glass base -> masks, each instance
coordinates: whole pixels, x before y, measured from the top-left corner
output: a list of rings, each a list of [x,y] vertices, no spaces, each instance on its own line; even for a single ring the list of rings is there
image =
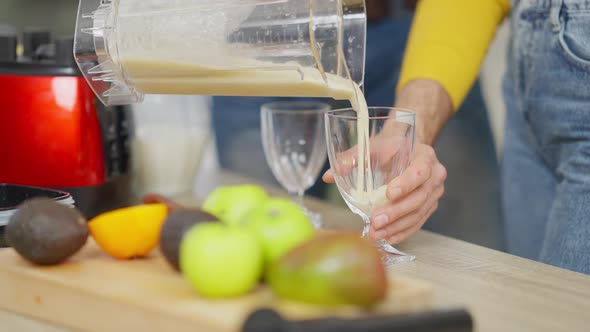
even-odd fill
[[[312,211],[305,206],[304,201],[304,196],[303,192],[298,192],[300,193],[290,193],[293,198],[294,196],[294,201],[308,217],[316,230],[323,228],[323,224],[321,214]]]
[[[381,256],[381,260],[384,266],[390,266],[396,264],[408,262],[411,262],[415,260],[415,256],[402,256],[394,254],[392,254],[383,250],[380,250]]]
[[[406,262],[410,262],[415,260],[417,256],[410,255],[403,252],[395,248],[389,243],[382,239],[375,242],[375,244],[379,249],[381,256],[382,263],[386,266],[389,266],[395,264]]]
[[[323,228],[323,223],[322,219],[321,214],[314,212],[311,211],[307,209],[304,211],[311,221],[311,222],[315,229],[319,229]]]
[[[399,263],[415,261],[416,256],[410,255],[397,249],[383,239],[376,241],[374,241],[374,245],[379,249],[381,255],[381,259],[384,265],[388,266]],[[370,222],[368,218],[362,214],[356,213],[362,216],[365,222],[365,223],[361,237],[368,238],[369,231],[370,227]]]

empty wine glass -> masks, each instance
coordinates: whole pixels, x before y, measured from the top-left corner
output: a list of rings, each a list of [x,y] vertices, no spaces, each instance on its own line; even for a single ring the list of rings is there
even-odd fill
[[[379,107],[369,107],[368,135],[359,135],[357,124],[357,113],[351,109],[345,109],[329,111],[325,115],[325,126],[329,160],[336,184],[340,193],[351,211],[360,216],[364,222],[362,236],[367,237],[370,227],[370,217],[374,210],[389,203],[386,194],[387,183],[402,173],[408,165],[412,155],[415,132],[415,114],[409,111],[395,108]],[[409,255],[396,249],[384,240],[375,242],[382,254],[382,260],[385,265],[414,260],[415,256]],[[370,153],[359,154],[356,146],[367,146],[368,142]]]
[[[314,184],[319,175],[326,160],[326,145],[324,129],[324,114],[331,108],[328,104],[320,102],[302,101],[281,101],[264,104],[261,108],[261,122],[262,142],[266,159],[274,176],[278,181],[291,195],[295,196],[297,202],[310,218],[316,228],[320,228],[322,223],[320,215],[309,210],[305,207],[303,202],[304,192]]]

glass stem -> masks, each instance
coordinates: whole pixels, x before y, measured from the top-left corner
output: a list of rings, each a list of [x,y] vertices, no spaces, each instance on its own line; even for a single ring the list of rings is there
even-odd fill
[[[296,200],[299,205],[304,209],[305,209],[304,202],[304,192],[303,190],[299,190],[296,194],[297,200]]]
[[[290,194],[293,198],[294,202],[298,205],[299,205],[302,210],[307,211],[307,210],[304,204],[304,190],[299,190],[295,192],[290,192]]]
[[[362,234],[363,239],[364,238],[367,238],[369,233],[371,224],[370,223],[370,219],[368,216],[364,216],[363,214],[362,218],[364,223]]]

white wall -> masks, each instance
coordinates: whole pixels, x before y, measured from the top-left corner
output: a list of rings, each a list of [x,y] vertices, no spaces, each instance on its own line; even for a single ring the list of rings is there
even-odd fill
[[[495,38],[491,45],[483,65],[480,78],[483,96],[486,104],[493,137],[498,157],[501,155],[503,143],[504,125],[505,114],[506,112],[503,101],[501,90],[501,82],[506,66],[506,55],[509,37],[509,26],[506,20],[498,30]]]
[[[49,29],[54,36],[62,36],[69,35],[73,36],[77,10],[78,0],[0,0],[0,24],[10,24],[16,26],[19,31],[27,27],[43,27]]]
[[[202,158],[201,164],[195,180],[193,194],[199,200],[203,200],[209,192],[213,190],[217,186],[218,182],[217,173],[219,169],[219,165],[217,157],[215,135],[211,127],[210,134],[210,140]],[[205,112],[210,113],[211,97],[205,96],[200,96],[197,98],[203,98],[207,100],[208,108],[197,110],[200,112]]]

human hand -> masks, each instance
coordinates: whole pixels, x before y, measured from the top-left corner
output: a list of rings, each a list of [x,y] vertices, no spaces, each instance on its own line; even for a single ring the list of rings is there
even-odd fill
[[[386,194],[388,203],[374,211],[371,217],[371,228],[368,235],[375,239],[385,239],[392,244],[400,243],[418,231],[437,208],[439,200],[444,192],[444,182],[446,178],[446,169],[438,160],[433,148],[429,145],[418,143],[415,147],[414,154],[407,168],[398,176],[388,182]],[[392,146],[392,144],[384,144],[382,136],[374,148],[371,140],[371,157],[376,156],[380,153],[384,156],[378,160],[391,161],[391,156],[398,154],[392,149],[383,149],[382,146]],[[323,180],[329,183],[334,182],[334,174],[330,170],[323,175]],[[353,170],[349,166],[355,163],[344,163],[345,165],[338,165],[338,172],[347,172]],[[349,152],[354,155],[355,150]]]
[[[398,244],[417,232],[437,209],[439,200],[443,194],[447,171],[438,159],[432,145],[453,113],[453,106],[450,96],[442,85],[437,81],[426,79],[416,79],[407,83],[399,89],[396,98],[396,106],[413,110],[416,114],[416,136],[417,142],[411,163],[400,176],[394,179],[388,184],[387,193],[389,204],[376,209],[371,217],[371,227],[369,235],[377,239],[384,239],[392,244]]]
[[[444,184],[447,174],[445,167],[439,161],[432,147],[425,144],[416,144],[415,155],[407,169],[399,176],[388,183],[387,191],[388,204],[375,210],[371,218],[371,228],[368,235],[375,239],[383,239],[392,244],[397,244],[405,240],[417,232],[438,207],[438,202],[444,192]]]
[[[376,239],[385,239],[392,244],[397,244],[418,231],[437,208],[439,199],[444,194],[444,184],[447,174],[445,167],[438,160],[432,146],[442,129],[453,113],[453,106],[450,96],[439,82],[427,79],[416,79],[407,83],[398,91],[396,99],[396,107],[413,110],[416,115],[416,142],[413,155],[407,168],[402,173],[391,172],[393,179],[387,178],[386,203],[374,211],[371,217],[371,228],[368,235]],[[388,160],[397,161],[388,157],[397,155],[396,148],[391,146],[392,138],[385,129],[375,145],[371,139],[371,150],[372,166]],[[357,166],[353,163],[343,165],[336,165],[334,171],[348,171]],[[324,182],[334,182],[333,170],[329,170],[323,177]]]

